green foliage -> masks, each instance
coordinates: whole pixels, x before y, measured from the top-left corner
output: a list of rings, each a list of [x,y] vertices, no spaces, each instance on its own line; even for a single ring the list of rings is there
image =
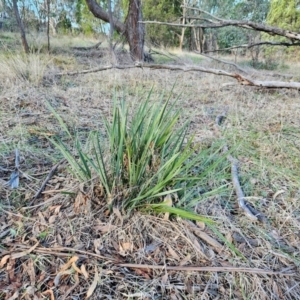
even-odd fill
[[[89,10],[87,6],[86,1],[82,0],[78,0],[76,1],[75,10],[75,14],[74,12],[76,22],[79,26],[79,31],[83,32],[86,35],[91,35],[100,31],[101,31],[101,23],[102,21],[97,18],[95,18],[91,12]]]
[[[123,100],[119,102],[115,101],[112,113],[111,119],[103,117],[105,132],[105,139],[99,131],[92,132],[84,145],[79,140],[78,134],[73,137],[59,115],[50,107],[51,112],[56,116],[62,128],[72,140],[72,147],[68,146],[58,138],[50,139],[68,161],[72,172],[80,181],[85,182],[97,177],[104,191],[108,205],[117,202],[125,209],[131,210],[137,208],[168,212],[180,215],[187,218],[199,220],[199,216],[184,210],[179,207],[168,207],[164,204],[157,205],[162,197],[176,193],[181,198],[178,205],[192,208],[193,193],[203,182],[203,178],[225,159],[223,158],[214,162],[200,151],[192,147],[192,138],[187,139],[187,133],[189,126],[188,120],[180,125],[180,110],[174,108],[175,103],[171,105],[167,99],[164,104],[162,100],[158,103],[150,103],[150,93],[147,98],[139,103],[130,115],[129,112],[132,108]],[[195,177],[194,168],[202,164],[208,164],[200,175]]]
[[[177,0],[164,0],[162,1],[156,0],[143,1],[143,18],[146,20],[152,20],[168,22],[178,22],[182,14],[181,6],[181,1]],[[181,31],[181,29],[174,27],[157,25],[153,24],[147,24],[146,27],[147,38],[151,43],[155,45],[166,46],[177,46],[179,42],[178,35]]]
[[[270,9],[268,14],[267,19],[268,24],[277,26],[286,29],[295,31],[299,31],[300,29],[300,14],[299,1],[293,0],[272,0],[271,3]]]
[[[231,15],[230,18],[235,19],[237,19],[250,20],[254,22],[261,22],[265,21],[266,18],[269,10],[269,0],[255,0],[249,1],[245,0],[243,1],[233,2],[234,4],[233,10],[226,10],[226,13]]]
[[[223,18],[227,19],[242,20],[247,20],[255,22],[264,22],[267,16],[269,8],[269,0],[238,1],[229,1],[225,0],[223,1],[219,1],[216,10],[216,14]],[[225,27],[213,31],[217,34],[218,38],[218,42],[219,48],[225,48],[237,45],[239,45],[251,42],[259,33],[254,31],[250,32],[246,29],[235,27]]]
[[[59,19],[58,28],[61,32],[65,34],[69,32],[72,28],[72,24],[71,21],[67,15],[68,14],[64,11],[62,11],[59,16]]]
[[[299,32],[300,28],[300,12],[299,1],[293,0],[272,0],[271,3],[269,12],[267,18],[267,23],[271,25],[279,27],[285,29],[294,31]],[[274,48],[266,47],[264,53],[267,58],[279,59],[275,57],[277,53],[278,49]],[[286,42],[287,40],[286,38],[264,34],[264,39],[271,41],[277,41]],[[283,49],[285,55],[291,55],[290,60],[298,53],[296,47],[291,47]],[[279,54],[281,55],[277,55],[282,57],[282,53]]]

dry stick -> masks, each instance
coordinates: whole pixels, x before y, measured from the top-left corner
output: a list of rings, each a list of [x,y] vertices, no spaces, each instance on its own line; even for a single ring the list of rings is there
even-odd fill
[[[252,48],[258,46],[266,45],[275,46],[283,46],[287,47],[296,46],[300,46],[300,43],[292,43],[276,42],[263,41],[259,42],[250,44],[243,44],[229,47],[217,49],[211,50],[205,50],[204,53],[217,52],[227,51],[230,50],[242,48],[248,48],[246,49]]]
[[[257,221],[258,217],[252,213],[252,212],[246,204],[244,200],[245,196],[242,190],[238,177],[238,164],[237,160],[232,157],[231,155],[227,155],[227,159],[231,162],[231,172],[233,184],[235,190],[237,195],[239,207],[244,211],[247,217],[253,221]],[[227,146],[224,147],[225,153],[229,151],[228,150]]]
[[[259,212],[247,205],[245,201],[245,196],[241,187],[238,177],[238,161],[229,154],[227,156],[228,161],[231,163],[231,172],[233,185],[237,195],[239,207],[241,208],[249,219],[253,221],[258,221],[264,222],[266,221],[264,217]],[[217,128],[218,132],[223,119],[226,117],[226,113],[224,113],[218,116],[217,116],[215,121]],[[225,154],[229,152],[228,147],[226,144],[223,149],[224,149]]]
[[[47,254],[56,254],[60,253],[61,256],[70,256],[70,253],[65,253],[63,252],[70,252],[77,253],[89,256],[92,256],[100,259],[104,259],[108,261],[114,262],[117,260],[116,259],[100,255],[86,251],[67,247],[62,247],[44,248],[38,247],[31,251],[33,252],[37,252]],[[18,247],[24,249],[30,249],[30,247],[25,245],[19,244],[13,244],[13,246]],[[16,249],[14,249],[14,252],[16,252]]]
[[[193,51],[196,53],[203,56],[213,60],[215,60],[222,63],[234,66],[235,68],[244,73],[249,75],[247,71],[236,64],[232,62],[227,61],[207,55],[203,53],[197,52],[199,51]]]
[[[60,76],[69,75],[69,76],[96,72],[113,69],[145,68],[153,69],[158,70],[164,70],[190,72],[201,72],[230,77],[235,79],[242,85],[270,88],[283,88],[296,89],[300,90],[300,82],[294,82],[272,81],[265,81],[255,80],[247,77],[238,73],[233,73],[222,70],[209,68],[199,67],[187,67],[180,65],[170,65],[148,64],[137,63],[134,65],[122,65],[124,66],[116,65],[110,65],[97,68],[80,71],[72,72],[64,72],[55,74],[55,76]]]
[[[172,266],[160,265],[128,264],[119,264],[117,265],[121,267],[134,268],[153,269],[164,270],[181,271],[185,271],[192,272],[190,271],[209,272],[235,272],[252,273],[257,274],[278,275],[293,276],[296,274],[294,273],[277,272],[275,271],[267,270],[255,268],[250,268],[228,267],[207,267],[185,266]]]
[[[5,210],[1,207],[0,206],[0,210],[9,215],[12,215],[17,217],[22,218],[29,220],[31,220],[44,226],[46,226],[50,228],[54,226],[52,225],[48,225],[43,222],[41,222],[33,218],[27,217],[19,213],[17,214],[13,213],[10,211]]]
[[[134,65],[126,65],[122,66],[116,65],[106,65],[108,66],[104,66],[97,68],[85,70],[72,72],[63,72],[55,74],[55,76],[62,76],[69,75],[69,76],[82,74],[86,74],[91,73],[98,72],[106,70],[115,69],[122,69],[135,68],[138,66]]]
[[[92,46],[86,47],[71,47],[71,49],[76,50],[88,50],[97,49],[102,43],[103,42],[98,42],[98,43]]]
[[[48,175],[44,181],[42,185],[35,195],[32,200],[29,204],[30,205],[38,198],[44,189],[46,185],[55,172],[59,165],[63,163],[66,160],[64,159],[63,159],[55,165],[53,166]]]

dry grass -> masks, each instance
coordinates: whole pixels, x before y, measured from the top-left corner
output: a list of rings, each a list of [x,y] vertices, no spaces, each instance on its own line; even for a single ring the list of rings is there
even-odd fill
[[[95,57],[85,57],[68,54],[67,58],[62,54],[49,56],[42,54],[32,55],[25,59],[20,55],[12,55],[0,61],[0,122],[0,167],[0,179],[7,181],[14,167],[14,148],[19,148],[21,155],[21,169],[24,173],[20,178],[20,187],[16,190],[0,187],[1,211],[0,218],[0,253],[2,257],[8,253],[25,251],[39,241],[39,246],[28,255],[24,254],[19,258],[10,260],[0,271],[0,299],[7,299],[18,289],[20,300],[23,294],[29,299],[30,292],[40,296],[43,292],[52,290],[56,299],[84,299],[86,294],[94,279],[96,266],[99,275],[98,284],[90,299],[299,299],[300,203],[299,158],[300,144],[299,91],[279,90],[270,91],[235,85],[221,86],[233,80],[206,74],[133,69],[129,70],[112,70],[71,77],[43,79],[44,74],[52,74],[61,69],[70,70],[87,68],[82,63],[93,65]],[[223,127],[223,135],[234,156],[239,159],[241,184],[249,202],[257,209],[266,215],[269,221],[265,224],[251,222],[238,210],[235,194],[231,184],[229,163],[222,163],[218,170],[208,175],[206,190],[224,185],[219,194],[202,199],[195,207],[196,211],[215,220],[217,229],[241,252],[243,257],[234,254],[212,230],[198,223],[196,232],[185,220],[177,218],[167,221],[161,216],[146,215],[136,212],[129,216],[116,208],[112,215],[108,212],[96,182],[86,185],[84,192],[63,164],[48,183],[46,191],[38,200],[39,207],[25,210],[54,163],[60,159],[60,155],[42,134],[60,134],[60,127],[45,105],[48,100],[70,127],[82,133],[101,128],[100,113],[109,115],[114,91],[133,103],[145,96],[152,86],[154,91],[154,98],[164,92],[180,99],[178,103],[182,108],[184,116],[192,118],[191,132],[195,133],[195,141],[205,149],[213,148],[219,139],[214,130],[214,118],[227,108],[228,117]],[[122,263],[180,266],[245,267],[290,272],[294,275],[267,275],[238,272],[187,272],[118,267]],[[79,285],[75,285],[78,273],[69,266],[72,271],[62,276],[55,288],[55,276],[68,261],[77,254],[77,266],[86,268],[89,278],[79,273]],[[214,241],[206,240],[197,236],[197,230],[204,232]],[[98,59],[105,64],[109,59],[104,54]],[[57,193],[60,189],[70,194]],[[204,60],[201,65],[212,63]],[[27,76],[20,76],[25,69]],[[216,241],[223,245],[220,250]]]

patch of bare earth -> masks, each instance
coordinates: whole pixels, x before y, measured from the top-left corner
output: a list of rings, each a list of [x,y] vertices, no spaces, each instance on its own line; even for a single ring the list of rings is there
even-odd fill
[[[299,161],[300,143],[299,92],[286,90],[266,90],[227,84],[231,79],[195,72],[188,73],[141,69],[111,70],[83,75],[54,77],[55,72],[62,68],[53,63],[44,70],[52,74],[49,79],[33,83],[29,80],[1,74],[0,118],[1,122],[0,133],[0,299],[233,299],[300,299],[299,255],[300,247]],[[207,226],[171,216],[169,221],[162,215],[147,215],[136,211],[126,214],[116,205],[111,213],[106,207],[106,200],[97,180],[81,185],[72,177],[65,162],[61,163],[41,194],[34,200],[35,195],[52,168],[62,157],[45,136],[58,135],[65,138],[57,121],[47,108],[47,100],[70,127],[83,134],[102,129],[101,115],[108,115],[112,106],[114,93],[134,103],[146,95],[153,86],[153,96],[172,93],[172,98],[180,97],[177,105],[182,108],[183,117],[192,119],[191,132],[195,134],[195,141],[206,149],[222,138],[239,162],[241,184],[248,202],[268,218],[266,223],[253,222],[246,217],[239,208],[230,175],[230,161],[223,168],[223,177],[218,179],[209,173],[209,185],[222,184],[225,188],[218,194],[203,199],[194,207],[195,211],[214,220],[216,228],[235,248],[235,252],[228,247],[222,238]],[[14,169],[16,147],[20,152],[20,187],[13,191],[4,185]],[[215,118],[224,110],[228,111],[221,135],[216,133]],[[95,56],[101,63],[101,56],[93,55],[80,60],[91,67]],[[213,155],[224,155],[220,152]]]

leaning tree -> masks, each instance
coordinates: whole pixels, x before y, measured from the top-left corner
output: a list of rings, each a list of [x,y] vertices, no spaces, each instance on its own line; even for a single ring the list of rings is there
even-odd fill
[[[128,42],[132,59],[136,61],[143,61],[144,57],[144,37],[145,33],[144,26],[141,22],[142,20],[142,9],[141,0],[129,0],[127,17],[124,22],[122,22],[114,17],[110,18],[110,12],[105,10],[101,5],[96,2],[96,0],[86,0],[87,6],[94,16],[108,23],[112,21],[113,28],[120,34],[124,36]]]

